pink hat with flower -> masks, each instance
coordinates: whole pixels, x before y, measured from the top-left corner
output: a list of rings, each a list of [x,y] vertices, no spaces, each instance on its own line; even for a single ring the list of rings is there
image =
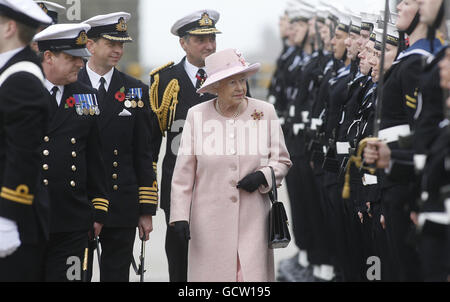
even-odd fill
[[[249,76],[255,74],[260,68],[260,63],[251,64],[247,63],[242,54],[238,50],[234,49],[226,49],[212,54],[205,58],[205,65],[206,73],[208,76],[204,83],[197,91],[197,93],[202,93],[211,92],[212,84],[219,82],[221,80],[237,74],[245,73]]]

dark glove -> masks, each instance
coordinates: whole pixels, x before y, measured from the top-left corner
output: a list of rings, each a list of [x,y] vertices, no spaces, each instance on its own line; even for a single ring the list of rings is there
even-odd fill
[[[182,241],[186,241],[190,240],[190,236],[189,223],[186,221],[176,221],[174,224],[174,230],[177,235]]]
[[[268,185],[264,175],[261,171],[257,171],[249,174],[239,181],[236,187],[239,189],[243,189],[246,191],[251,193],[255,191],[260,185],[264,185],[266,186]]]

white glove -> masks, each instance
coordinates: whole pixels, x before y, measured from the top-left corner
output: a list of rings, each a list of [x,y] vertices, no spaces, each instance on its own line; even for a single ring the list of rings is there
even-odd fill
[[[19,236],[18,228],[16,222],[0,216],[0,258],[6,257],[14,253],[21,244]]]

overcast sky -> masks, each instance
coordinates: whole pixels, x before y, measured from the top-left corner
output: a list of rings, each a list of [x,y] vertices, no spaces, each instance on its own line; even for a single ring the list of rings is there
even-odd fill
[[[262,29],[267,26],[273,27],[275,33],[278,33],[278,19],[285,8],[288,0],[166,0],[160,1],[150,0],[140,0],[140,32],[141,62],[148,66],[155,66],[164,64],[170,61],[179,61],[184,55],[177,38],[170,33],[170,29],[176,20],[194,11],[207,8],[214,9],[220,12],[221,16],[217,26],[223,33],[217,36],[217,50],[229,48],[237,48],[244,54],[262,52],[271,47],[279,47],[279,40],[273,41],[264,40],[262,36]],[[369,9],[384,7],[384,0],[333,0],[332,3],[342,3],[354,11],[365,11]],[[316,2],[318,0],[311,0],[312,3]]]

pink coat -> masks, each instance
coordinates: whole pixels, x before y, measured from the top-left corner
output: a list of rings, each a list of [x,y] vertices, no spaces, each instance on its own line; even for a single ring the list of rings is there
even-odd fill
[[[234,121],[220,115],[215,109],[213,100],[194,106],[188,112],[172,180],[170,222],[181,221],[189,221],[190,225],[191,239],[189,243],[188,272],[188,281],[206,281],[229,282],[236,281],[238,254],[244,281],[274,281],[274,265],[273,250],[268,248],[268,215],[271,204],[267,194],[271,188],[270,165],[274,168],[278,187],[292,165],[274,107],[269,103],[249,98],[247,109]],[[263,172],[269,185],[251,193],[236,188],[237,182],[247,175],[258,170]],[[243,135],[244,123],[250,135]],[[256,152],[249,150],[257,145]]]

